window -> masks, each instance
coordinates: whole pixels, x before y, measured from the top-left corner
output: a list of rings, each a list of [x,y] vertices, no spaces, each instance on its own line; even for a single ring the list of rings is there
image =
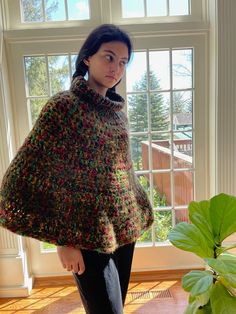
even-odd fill
[[[53,95],[59,91],[69,89],[70,85],[71,78],[74,71],[74,66],[77,55],[70,54],[66,55],[61,55],[27,56],[24,57],[24,61],[26,86],[26,91],[28,110],[29,114],[30,128],[33,125],[40,111],[45,104],[48,98]]]
[[[139,17],[164,16],[186,15],[190,14],[189,0],[177,0],[179,1],[173,0],[135,0],[137,1],[129,0],[122,0],[122,17],[125,18]]]
[[[187,219],[186,210],[188,203],[193,200],[194,180],[193,150],[192,146],[194,133],[193,128],[193,95],[194,91],[193,82],[193,49],[185,49],[152,50],[136,51],[131,64],[128,68],[126,81],[127,91],[128,114],[130,123],[132,154],[135,169],[141,183],[148,193],[155,210],[155,237],[154,242],[166,241],[171,225]],[[153,241],[149,230],[140,240],[145,241]]]
[[[3,0],[3,8],[6,13],[6,20],[5,18],[6,29],[10,30],[29,29],[56,28],[60,27],[83,26],[94,25],[101,22],[101,3],[97,0]]]
[[[145,189],[155,210],[154,240],[152,236],[152,230],[148,231],[140,238],[139,242],[162,242],[167,240],[168,233],[174,224],[187,219],[186,209],[189,202],[193,200],[194,182],[193,148],[192,146],[194,133],[193,128],[193,96],[194,90],[193,83],[193,49],[186,49],[144,50],[135,52],[131,63],[128,68],[126,82],[128,113],[130,124],[131,145],[134,167],[141,184]],[[30,126],[32,127],[40,111],[49,97],[59,91],[69,89],[71,78],[74,71],[75,60],[77,55],[67,54],[61,55],[24,56],[24,62],[27,100]],[[43,244],[43,250],[51,249],[51,245]]]
[[[204,21],[206,18],[206,0],[134,0],[121,0],[119,1],[115,0],[111,0],[112,4],[112,14],[113,22],[117,23],[126,24],[133,23],[137,24],[156,23],[183,22],[192,21]]]
[[[22,22],[30,23],[35,22],[58,21],[73,20],[85,20],[90,19],[90,13],[89,0],[29,0],[21,0]]]
[[[21,22],[20,0],[3,0],[9,8],[10,30],[6,28],[5,35],[8,54],[7,56],[12,84],[12,88],[16,141],[18,148],[26,137],[40,110],[50,96],[58,91],[69,87],[76,55],[89,31],[95,26],[101,23],[115,23],[127,30],[133,39],[135,51],[132,62],[128,66],[126,75],[119,86],[119,90],[123,96],[127,98],[127,112],[130,122],[130,133],[133,162],[137,176],[147,192],[155,210],[155,223],[153,229],[146,232],[140,240],[134,260],[134,270],[186,268],[199,265],[192,257],[180,254],[166,241],[169,229],[178,222],[187,219],[186,208],[191,199],[199,200],[208,198],[208,185],[207,166],[208,162],[207,97],[207,30],[202,9],[204,0],[188,0],[189,15],[171,15],[175,9],[169,9],[176,1],[142,1],[145,17],[122,17],[122,0],[89,0],[90,20],[59,21],[49,20],[42,22]],[[38,275],[54,271],[56,262],[51,262],[55,253],[45,255],[52,247],[37,241],[30,240],[33,261],[41,268],[33,271]],[[151,4],[159,5],[158,12],[151,8]],[[155,16],[151,16],[150,11],[155,12]]]

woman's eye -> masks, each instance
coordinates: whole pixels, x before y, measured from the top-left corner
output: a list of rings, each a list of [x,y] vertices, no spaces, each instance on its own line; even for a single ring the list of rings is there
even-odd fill
[[[127,64],[127,62],[123,61],[121,61],[120,63],[124,68]]]
[[[109,61],[111,62],[113,59],[114,58],[110,55],[106,55],[105,58]]]

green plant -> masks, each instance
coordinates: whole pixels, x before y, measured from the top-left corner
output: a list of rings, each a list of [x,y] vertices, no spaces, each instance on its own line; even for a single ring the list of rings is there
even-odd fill
[[[213,197],[209,201],[193,202],[189,203],[189,216],[191,223],[183,222],[178,224],[170,232],[168,236],[171,243],[178,248],[183,250],[192,252],[204,259],[207,265],[207,270],[202,271],[198,270],[191,271],[182,278],[182,286],[186,291],[190,293],[189,300],[189,304],[184,314],[198,314],[203,313],[208,314],[232,314],[236,313],[236,255],[228,252],[231,249],[236,247],[236,243],[227,247],[223,242],[227,237],[236,232],[236,197],[228,195],[222,193]]]

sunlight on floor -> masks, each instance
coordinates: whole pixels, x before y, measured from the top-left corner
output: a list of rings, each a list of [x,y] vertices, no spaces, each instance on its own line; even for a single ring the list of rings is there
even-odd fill
[[[37,287],[33,289],[31,294],[28,298],[0,299],[0,313],[11,314],[15,313],[18,314],[45,313],[56,314],[60,313],[75,314],[85,314],[76,287],[72,285],[62,286],[57,285],[52,287]],[[126,300],[124,313],[126,314],[137,313],[135,314],[155,313],[160,303],[169,302],[173,307],[174,298],[171,292],[171,288],[179,284],[178,281],[152,281],[148,282],[132,282],[129,284],[129,288]]]

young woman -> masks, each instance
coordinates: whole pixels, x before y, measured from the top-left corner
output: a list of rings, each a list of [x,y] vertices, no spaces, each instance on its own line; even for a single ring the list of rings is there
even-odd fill
[[[132,46],[129,36],[115,25],[106,24],[100,26],[91,32],[81,48],[76,61],[76,68],[70,90],[61,92],[49,99],[32,130],[9,167],[3,179],[0,197],[0,224],[13,232],[56,244],[59,257],[64,268],[73,273],[86,313],[95,314],[122,314],[128,286],[135,242],[140,236],[153,223],[153,212],[147,196],[135,175],[132,164],[128,134],[128,121],[123,109],[125,100],[115,92],[115,87],[123,77],[132,52]]]

